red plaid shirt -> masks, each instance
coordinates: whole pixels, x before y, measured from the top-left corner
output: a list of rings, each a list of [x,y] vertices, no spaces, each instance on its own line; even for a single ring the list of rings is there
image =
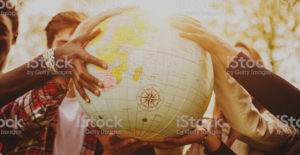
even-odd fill
[[[13,125],[12,126],[4,125],[6,126],[1,128],[0,136],[1,140],[0,146],[2,146],[1,152],[4,154],[23,154],[27,155],[32,154],[52,154],[53,150],[54,142],[56,131],[56,127],[58,116],[58,107],[61,103],[66,94],[67,90],[63,89],[61,85],[53,81],[51,81],[38,88],[32,90],[28,92],[14,101],[4,106],[1,110],[0,114],[0,118]],[[81,149],[81,154],[88,155],[93,154],[96,149],[97,143],[97,139],[95,135],[89,134],[87,127],[86,129],[83,145]]]

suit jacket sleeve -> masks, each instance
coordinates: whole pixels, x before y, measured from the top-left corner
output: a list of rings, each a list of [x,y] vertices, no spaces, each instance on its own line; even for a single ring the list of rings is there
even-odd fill
[[[239,133],[238,138],[243,141],[258,149],[269,152],[275,152],[281,149],[293,139],[294,135],[294,129],[283,123],[271,114],[266,113],[262,114],[258,111],[252,103],[251,97],[243,87],[234,79],[227,73],[219,60],[214,56],[212,56],[214,68],[215,81],[214,82],[214,90],[216,97],[216,101],[220,107],[223,114],[230,125],[235,131]]]
[[[266,108],[275,115],[282,115],[280,116],[286,115],[290,117],[292,116],[297,119],[300,118],[300,110],[299,112],[300,104],[300,92],[298,89],[282,78],[262,67],[258,65],[253,65],[255,62],[241,52],[232,60],[227,69],[227,72],[236,80],[256,99]]]

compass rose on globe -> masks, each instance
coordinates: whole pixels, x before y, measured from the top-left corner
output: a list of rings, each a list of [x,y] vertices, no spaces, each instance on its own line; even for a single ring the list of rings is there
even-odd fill
[[[137,99],[139,107],[143,110],[149,111],[153,111],[159,108],[162,103],[162,98],[160,90],[156,87],[152,85],[151,85],[143,88],[139,91],[137,95]]]

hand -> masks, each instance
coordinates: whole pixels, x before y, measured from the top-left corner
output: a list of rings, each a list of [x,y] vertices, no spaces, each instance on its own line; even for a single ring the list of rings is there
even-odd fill
[[[99,34],[100,34],[100,30],[96,30],[96,31],[82,35],[72,40],[60,47],[55,49],[54,54],[55,52],[55,59],[58,60],[65,60],[65,63],[69,64],[63,67],[65,68],[57,68],[60,70],[67,71],[71,71],[72,75],[71,78],[72,78],[75,85],[75,86],[80,94],[86,101],[86,102],[90,102],[90,100],[85,92],[83,88],[86,88],[93,93],[98,96],[100,95],[100,92],[95,85],[99,86],[99,87],[103,88],[103,83],[99,80],[87,72],[86,65],[88,63],[93,64],[100,67],[104,69],[107,69],[107,65],[101,60],[100,60],[86,52],[85,47],[87,42],[91,41],[94,38]]]
[[[101,143],[103,147],[104,151],[103,154],[106,155],[130,155],[135,151],[142,147],[147,146],[149,146],[149,142],[141,141],[136,140],[138,139],[131,138],[121,139],[115,135],[113,134],[101,134],[103,135],[98,135],[98,139]]]
[[[205,129],[202,129],[198,127],[197,128],[193,130],[186,135],[176,138],[168,138],[163,142],[154,142],[149,144],[152,145],[161,149],[170,149],[184,145],[195,143],[197,143],[201,144],[201,143],[207,133],[206,141],[205,139],[204,145],[208,152],[215,152],[220,147],[221,143],[219,139],[214,135],[206,132],[209,132]]]
[[[193,41],[210,53],[217,56],[221,61],[224,66],[227,67],[228,59],[226,58],[230,57],[232,58],[238,54],[238,52],[228,43],[224,41],[206,28],[197,20],[188,16],[182,15],[171,18],[173,21],[172,26],[176,28],[181,31],[180,36],[189,40]]]
[[[188,132],[188,134],[175,138],[166,138],[164,142],[151,142],[150,144],[158,148],[163,149],[170,149],[185,145],[195,143],[201,143],[201,142],[205,136],[207,130],[197,127],[197,128]]]
[[[66,57],[69,60],[72,67],[67,68],[63,68],[64,70],[68,70],[72,71],[72,79],[74,83],[76,88],[81,96],[86,100],[89,104],[90,100],[86,93],[84,87],[93,93],[98,96],[100,95],[100,91],[98,90],[96,86],[103,88],[104,86],[102,82],[98,79],[87,72],[86,68],[86,64],[90,63],[98,66],[104,69],[107,69],[107,65],[102,61],[91,55],[86,52],[85,49],[86,45],[100,33],[100,30],[92,31],[96,26],[105,20],[115,15],[117,15],[127,10],[132,9],[137,7],[124,7],[103,12],[96,16],[90,18],[82,22],[76,29],[71,38],[71,41],[67,43],[63,46],[55,50],[55,56],[56,60],[60,59],[65,60]]]
[[[126,11],[138,8],[138,6],[128,6],[130,7],[125,7],[112,9],[104,12],[102,12],[94,16],[89,18],[81,23],[76,29],[71,38],[72,39],[77,37],[88,32],[89,33],[93,31],[96,26],[100,24],[100,23],[113,16],[118,15]]]
[[[100,141],[104,150],[103,155],[130,155],[136,150],[140,148],[145,146],[149,146],[149,142],[141,141],[138,140],[134,138],[130,138],[122,139],[120,138],[116,135],[112,133],[104,133],[101,129],[95,128],[90,126],[89,128],[92,130],[96,130],[97,131],[92,133],[101,133],[97,135],[98,140]]]

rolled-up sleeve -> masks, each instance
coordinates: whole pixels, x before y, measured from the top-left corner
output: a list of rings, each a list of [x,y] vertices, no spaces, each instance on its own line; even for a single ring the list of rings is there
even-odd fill
[[[32,90],[1,108],[0,116],[5,120],[11,120],[12,128],[7,126],[0,129],[3,130],[7,130],[20,131],[24,132],[27,131],[31,131],[28,129],[36,129],[48,125],[53,118],[56,113],[58,107],[62,101],[65,95],[67,90],[65,89],[59,84],[54,81],[51,81],[46,83],[42,86],[38,88]]]

